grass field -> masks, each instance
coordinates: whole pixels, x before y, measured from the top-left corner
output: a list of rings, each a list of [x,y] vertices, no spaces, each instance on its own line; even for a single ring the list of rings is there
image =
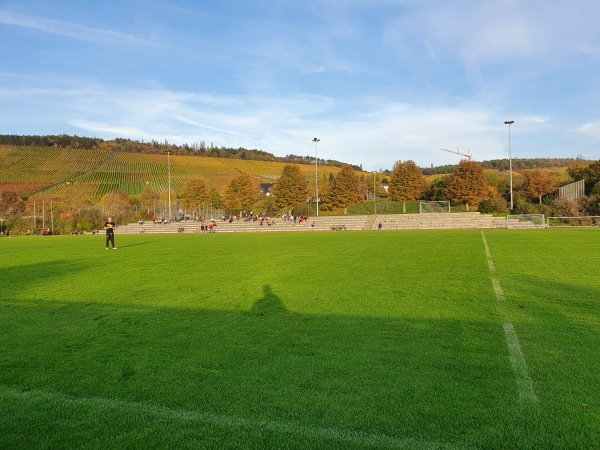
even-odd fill
[[[597,230],[572,230],[303,233],[214,235],[116,236],[117,250],[105,250],[103,236],[0,238],[0,448],[423,448],[600,448],[600,279],[597,268],[600,257],[600,236]]]

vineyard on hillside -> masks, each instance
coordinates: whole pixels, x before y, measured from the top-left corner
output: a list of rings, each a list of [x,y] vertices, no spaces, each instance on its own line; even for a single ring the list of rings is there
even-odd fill
[[[104,149],[83,149],[39,147],[0,146],[0,188],[17,192],[21,196],[37,196],[50,199],[58,199],[75,196],[97,201],[104,195],[117,189],[131,195],[138,195],[147,187],[159,193],[168,189],[169,172],[168,163],[170,158],[171,186],[176,193],[180,192],[187,181],[193,178],[202,178],[209,188],[222,192],[232,179],[242,173],[247,174],[258,183],[274,183],[281,174],[285,164],[280,162],[188,156],[150,154],[117,152]],[[325,180],[339,172],[341,168],[330,166],[319,166],[319,179]],[[299,165],[302,173],[313,183],[315,178],[315,166]]]

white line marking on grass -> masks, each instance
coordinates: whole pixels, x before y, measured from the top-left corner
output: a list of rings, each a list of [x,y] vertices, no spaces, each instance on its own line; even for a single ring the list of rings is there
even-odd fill
[[[491,259],[491,254],[484,234],[482,229],[481,232],[481,233],[483,241],[486,254],[487,258],[490,259]]]
[[[493,273],[495,272],[495,268],[491,255],[487,242],[484,235],[483,230],[481,230],[481,233],[484,245],[486,255],[490,272]]]
[[[494,290],[496,294],[496,297],[498,301],[504,301],[505,299],[503,291],[499,282],[497,279],[492,279],[492,282]]]
[[[519,341],[516,331],[511,323],[504,323],[503,327],[509,355],[509,359],[514,371],[517,383],[517,388],[520,402],[524,405],[538,404],[538,398],[535,392],[532,379],[529,376],[526,363]],[[492,257],[482,229],[481,233],[491,274],[495,273],[495,267],[493,263]],[[493,287],[498,301],[504,302],[505,298],[499,280],[492,278]]]
[[[253,431],[269,431],[296,435],[311,438],[346,442],[352,445],[369,446],[381,448],[432,449],[464,449],[466,446],[425,441],[409,438],[403,438],[357,431],[305,426],[290,423],[265,420],[253,420],[191,410],[177,409],[146,404],[142,403],[102,398],[94,398],[76,397],[63,394],[38,391],[22,391],[6,387],[0,387],[0,397],[21,399],[31,403],[51,402],[88,408],[123,412],[127,414],[149,416],[201,423],[222,428],[241,428]]]
[[[519,341],[518,337],[513,325],[510,323],[505,323],[503,326],[509,352],[509,359],[516,375],[519,394],[519,398],[522,403],[534,404],[538,402],[538,398],[534,391],[533,382],[528,373],[527,366]]]

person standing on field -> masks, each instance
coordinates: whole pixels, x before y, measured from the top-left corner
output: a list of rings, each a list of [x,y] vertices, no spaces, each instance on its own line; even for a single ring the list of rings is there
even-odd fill
[[[106,250],[108,250],[109,246],[109,241],[112,245],[113,250],[116,249],[114,239],[114,228],[116,228],[116,224],[113,222],[111,217],[108,217],[107,222],[105,222],[104,227],[106,231]]]

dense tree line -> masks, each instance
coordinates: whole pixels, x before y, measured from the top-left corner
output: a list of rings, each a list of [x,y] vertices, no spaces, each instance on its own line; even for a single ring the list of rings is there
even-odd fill
[[[0,145],[26,146],[33,147],[48,147],[71,148],[79,148],[88,149],[99,148],[99,144],[103,140],[96,138],[92,138],[75,136],[61,135],[48,135],[44,136],[34,135],[0,135]]]
[[[586,164],[592,162],[577,158],[512,158],[512,164],[513,170],[537,169],[559,167],[566,167],[576,163]],[[427,168],[421,168],[423,174],[427,176],[431,175],[448,174],[454,173],[458,168],[460,164],[444,165]],[[510,167],[509,159],[496,159],[492,160],[479,162],[482,168],[487,169],[494,169],[502,171],[508,171]]]
[[[450,200],[453,206],[464,205],[465,210],[478,210],[485,213],[509,213],[509,193],[508,174],[504,172],[485,171],[480,163],[463,161],[455,172],[427,181],[412,160],[396,164],[389,180],[389,199],[402,203],[419,200]],[[287,165],[273,187],[271,196],[260,195],[257,181],[245,174],[240,174],[220,193],[213,189],[208,193],[206,183],[200,178],[191,178],[185,185],[180,195],[171,198],[174,204],[174,214],[181,214],[181,210],[198,210],[201,205],[210,204],[215,208],[225,208],[227,213],[238,214],[244,211],[265,211],[271,215],[279,213],[304,215],[310,202],[314,204],[315,185],[302,175],[297,165]],[[514,214],[542,214],[549,216],[571,216],[600,215],[600,161],[587,164],[580,161],[571,165],[567,171],[573,181],[582,179],[586,181],[586,196],[576,202],[556,198],[557,182],[549,172],[536,169],[524,172],[514,179]],[[113,191],[105,195],[98,205],[76,199],[64,198],[50,204],[53,209],[55,231],[67,234],[75,230],[88,231],[99,227],[108,212],[120,223],[150,218],[158,205],[169,202],[167,190],[159,194],[147,187],[140,195],[132,196],[120,191]],[[386,197],[382,188],[383,175],[375,173],[373,177],[358,176],[350,165],[345,165],[337,175],[324,176],[319,181],[320,206],[322,211],[330,211],[337,214],[345,213],[349,206],[361,205],[376,189],[378,198]],[[3,226],[18,232],[32,228],[31,218],[34,211],[34,198],[21,198],[14,192],[0,189],[0,215],[3,219]],[[39,218],[43,199],[37,198],[37,216]],[[46,219],[49,216],[49,201],[45,201]]]

